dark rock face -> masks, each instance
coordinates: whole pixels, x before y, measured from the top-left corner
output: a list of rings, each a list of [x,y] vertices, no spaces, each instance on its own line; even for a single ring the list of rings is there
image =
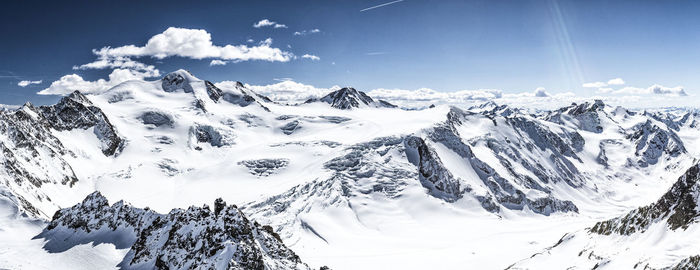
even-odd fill
[[[685,113],[678,121],[676,121],[677,125],[691,128],[696,129],[700,127],[700,123],[697,118],[700,118],[700,112],[696,110],[694,111]]]
[[[664,269],[675,270],[683,270],[700,269],[700,255],[695,255],[697,256],[692,256],[684,259],[675,265],[671,267],[670,267]]]
[[[187,93],[192,93],[193,89],[188,80],[182,74],[178,74],[178,72],[174,72],[168,74],[163,77],[161,85],[163,90],[167,92],[173,92],[178,90],[182,90]]]
[[[570,106],[562,108],[549,114],[545,119],[552,122],[563,124],[565,119],[572,119],[576,121],[578,128],[591,132],[600,133],[604,130],[601,124],[600,114],[606,114],[603,110],[606,105],[600,100],[596,100],[593,102],[585,102],[581,104],[573,104]]]
[[[378,192],[390,197],[398,196],[407,184],[408,181],[413,181],[419,177],[412,166],[403,167],[393,162],[391,152],[404,152],[404,138],[400,137],[379,137],[370,141],[353,145],[346,148],[346,153],[325,163],[324,167],[334,172],[333,180],[340,180],[344,187],[344,194],[351,194],[355,192],[362,194],[368,194],[374,192]],[[371,187],[363,186],[355,186],[354,184],[363,181],[372,181]]]
[[[268,102],[272,103],[273,101],[269,98],[267,96],[261,95],[249,89],[245,88],[243,84],[239,82],[237,82],[235,87],[235,91],[227,91],[222,93],[221,98],[226,101],[230,103],[245,107],[249,105],[254,103],[258,105],[268,112],[270,110],[262,103]],[[206,87],[209,89],[209,86]],[[213,88],[214,87],[212,83]]]
[[[156,111],[148,111],[139,116],[139,118],[143,124],[148,125],[152,125],[158,127],[164,126],[173,127],[174,121],[171,116],[165,113]]]
[[[630,212],[624,216],[601,222],[596,223],[589,232],[605,235],[615,234],[628,235],[638,232],[644,232],[653,223],[665,221],[671,230],[675,230],[679,228],[686,228],[697,219],[700,214],[697,209],[698,199],[700,192],[700,164],[696,164],[686,171],[671,188],[668,192],[663,195],[658,201],[650,205],[639,208]]]
[[[281,127],[280,128],[284,134],[289,135],[293,134],[296,131],[302,128],[301,124],[300,126],[300,121],[296,120],[295,120],[288,123]]]
[[[571,177],[560,177],[564,179],[574,179],[572,171],[576,168],[565,158],[565,154],[575,156],[575,150],[571,149],[569,145],[582,148],[583,142],[573,143],[564,139],[547,129],[529,120],[512,113],[506,113],[510,116],[501,116],[502,112],[508,111],[506,107],[501,106],[485,113],[493,119],[500,118],[513,129],[515,133],[522,132],[522,136],[518,138],[519,142],[508,140],[503,141],[497,138],[486,136],[476,139],[473,143],[481,142],[491,149],[501,161],[501,165],[506,168],[517,183],[521,186],[539,191],[547,195],[537,198],[530,198],[503,175],[499,174],[493,167],[475,156],[470,146],[463,141],[457,130],[458,126],[464,125],[469,117],[483,117],[472,112],[464,111],[457,108],[451,108],[446,121],[428,130],[428,138],[436,143],[440,143],[457,154],[465,160],[464,166],[471,166],[488,189],[490,193],[483,195],[472,194],[487,211],[498,213],[501,206],[511,209],[522,209],[526,206],[536,213],[547,215],[554,212],[578,212],[578,208],[570,201],[563,201],[548,195],[551,191],[539,184],[528,176],[519,174],[513,169],[513,165],[509,160],[520,162],[523,167],[531,171],[546,181],[552,181],[560,178],[530,161],[521,157],[520,151],[532,151],[536,149],[553,153],[551,160],[556,164],[561,164],[560,168],[568,168],[566,164],[574,168],[565,170],[559,169],[559,173],[569,173]],[[473,189],[469,186],[465,186],[464,190],[468,193]],[[569,137],[578,138],[574,134]]]
[[[680,138],[671,130],[662,128],[655,124],[650,119],[645,122],[634,126],[630,132],[625,136],[636,144],[636,151],[635,153],[639,158],[637,162],[640,166],[645,167],[651,164],[656,164],[661,157],[665,154],[669,157],[674,157],[687,152]]]
[[[218,88],[212,83],[208,81],[205,81],[205,85],[207,92],[207,93],[211,99],[218,102],[219,100],[223,95],[223,91]]]
[[[378,100],[378,101],[381,106],[381,107],[392,108],[397,108],[398,106],[388,102],[384,100]],[[435,106],[433,105],[432,105],[433,107]]]
[[[318,116],[321,118],[326,120],[331,123],[338,124],[348,121],[353,120],[350,118],[338,116]]]
[[[61,141],[53,135],[52,130],[64,131],[94,128],[93,132],[101,143],[102,153],[107,156],[116,155],[124,145],[124,140],[118,136],[116,131],[104,113],[79,92],[75,92],[63,98],[55,105],[36,107],[28,103],[18,110],[0,112],[0,134],[8,139],[0,143],[0,170],[4,170],[8,176],[1,184],[9,189],[8,197],[12,197],[21,206],[20,210],[32,216],[39,217],[47,217],[46,213],[38,210],[42,207],[55,207],[50,197],[41,190],[43,184],[60,184],[73,186],[78,180],[73,169],[63,157],[67,155],[76,156],[72,152],[65,148]]]
[[[94,128],[94,133],[101,142],[102,151],[107,157],[116,154],[123,146],[124,140],[119,137],[115,129],[101,109],[95,106],[83,95],[80,92],[76,91],[68,96],[61,99],[57,104],[49,106],[41,106],[40,109],[42,115],[51,128],[61,131],[65,130]]]
[[[255,98],[253,96],[247,95],[239,95],[232,93],[226,92],[228,93],[224,93],[223,98],[225,100],[230,103],[239,105],[244,107],[249,105],[255,102]]]
[[[197,125],[190,128],[190,136],[195,139],[196,143],[206,143],[212,146],[217,147],[221,147],[231,145],[235,143],[234,141],[235,137],[231,132],[218,128],[207,125]]]
[[[461,198],[463,192],[460,186],[460,181],[453,176],[443,165],[436,152],[426,144],[424,140],[418,137],[413,136],[406,138],[407,155],[408,159],[418,167],[421,182],[430,192],[434,196],[451,202]]]
[[[374,100],[363,92],[355,90],[354,88],[343,88],[333,92],[319,99],[323,102],[329,103],[332,107],[340,109],[347,109],[356,108],[360,106],[360,104],[368,105],[375,102]]]
[[[239,162],[238,164],[244,166],[249,169],[250,173],[254,175],[261,176],[268,176],[275,173],[289,164],[289,159],[259,159],[257,160],[247,160]]]
[[[16,201],[20,211],[34,217],[48,218],[49,213],[45,213],[38,209],[36,204],[50,202],[51,198],[42,191],[41,187],[45,184],[59,184],[73,186],[78,180],[73,169],[64,158],[65,155],[74,155],[70,150],[66,149],[59,139],[54,136],[51,131],[51,126],[42,115],[40,109],[28,103],[18,110],[0,111],[0,137],[6,137],[0,141],[0,175],[6,175],[0,182],[0,195]],[[39,171],[35,168],[44,168]],[[9,191],[6,195],[5,190]]]
[[[135,208],[121,201],[110,206],[106,199],[96,191],[87,197],[83,202],[70,208],[59,210],[44,231],[36,237],[46,239],[45,248],[52,252],[59,252],[84,243],[113,243],[119,248],[131,248],[119,266],[128,269],[134,268],[145,269],[183,269],[187,268],[206,269],[309,269],[294,252],[285,246],[271,229],[251,221],[234,205],[227,205],[220,199],[216,201],[214,212],[207,206],[173,210],[165,216],[151,210]]]

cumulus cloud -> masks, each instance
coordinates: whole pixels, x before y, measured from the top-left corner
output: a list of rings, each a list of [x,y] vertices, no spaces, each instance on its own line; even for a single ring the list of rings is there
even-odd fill
[[[193,29],[170,27],[163,32],[152,37],[148,41],[144,46],[128,45],[114,48],[110,47],[104,47],[98,50],[93,50],[94,54],[104,58],[129,57],[138,57],[149,56],[160,59],[172,56],[176,56],[194,59],[203,59],[210,58],[224,60],[245,61],[254,60],[275,61],[286,62],[293,58],[293,53],[282,51],[281,49],[271,47],[271,39],[268,39],[257,46],[250,47],[246,45],[232,45],[228,44],[223,46],[214,45],[211,38],[211,34],[202,29]]]
[[[582,87],[587,88],[602,88],[607,86],[616,85],[624,85],[625,81],[621,78],[613,78],[615,79],[611,79],[606,82],[599,81],[595,82],[591,82],[582,84]]]
[[[541,87],[539,87],[535,90],[534,95],[536,97],[548,97],[549,95],[545,90],[545,88]]]
[[[321,58],[315,55],[305,54],[301,57],[305,59],[309,59],[313,61],[319,61],[320,59]]]
[[[210,62],[210,66],[222,65],[226,65],[227,63],[228,62],[221,60],[215,59]]]
[[[624,85],[625,83],[623,79],[621,78],[613,78],[615,79],[608,80],[607,85]]]
[[[294,32],[293,35],[298,36],[302,36],[310,34],[320,33],[322,31],[319,29],[310,29],[312,30],[308,30],[298,31]]]
[[[687,96],[687,94],[682,86],[670,87],[666,87],[656,84],[649,87],[648,90],[649,91],[654,94],[668,95],[677,96]]]
[[[241,45],[214,45],[210,33],[202,29],[193,29],[170,27],[163,32],[153,36],[143,46],[129,45],[114,47],[107,46],[100,49],[92,49],[97,58],[94,62],[72,67],[76,70],[97,69],[130,69],[145,77],[155,77],[160,76],[160,72],[155,66],[142,63],[132,58],[151,57],[158,59],[174,56],[193,59],[212,59],[209,65],[223,65],[231,61],[236,62],[258,60],[274,62],[286,62],[294,58],[293,53],[272,47],[272,38],[265,39],[255,46]]]
[[[100,69],[113,69],[117,68],[124,69],[129,69],[137,71],[141,73],[146,77],[153,77],[160,76],[159,70],[152,65],[147,65],[143,63],[133,60],[131,58],[123,56],[118,56],[114,57],[107,55],[98,55],[98,59],[96,61],[78,66],[73,66],[73,70]],[[95,52],[93,49],[93,53]]]
[[[671,87],[667,87],[655,84],[647,88],[631,87],[625,87],[617,90],[610,88],[602,88],[597,90],[601,93],[612,94],[620,94],[643,95],[656,95],[679,96],[685,96],[689,95],[685,91],[685,89],[681,86]]]
[[[23,80],[19,82],[18,83],[17,85],[21,87],[25,87],[30,85],[33,84],[41,84],[42,82],[42,80],[34,81],[27,80]]]
[[[253,25],[254,28],[259,28],[266,27],[270,26],[276,28],[288,28],[285,24],[281,24],[267,19],[263,19],[254,24]]]
[[[99,79],[95,81],[86,81],[80,76],[76,74],[65,75],[58,80],[51,83],[49,87],[37,93],[41,95],[66,95],[71,93],[77,89],[83,93],[94,93],[103,91],[115,86],[120,83],[131,80],[144,79],[145,74],[137,71],[126,69],[114,69],[109,76],[109,80]]]
[[[591,82],[582,84],[582,87],[587,88],[599,88],[607,86],[607,83],[598,81],[600,82]]]

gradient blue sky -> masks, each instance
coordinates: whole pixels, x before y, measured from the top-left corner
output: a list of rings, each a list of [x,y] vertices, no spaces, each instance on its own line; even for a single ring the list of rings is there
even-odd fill
[[[700,82],[700,1],[446,1],[408,0],[363,12],[359,10],[390,1],[348,0],[320,1],[90,1],[80,2],[58,1],[22,1],[4,2],[0,14],[0,104],[20,104],[28,100],[40,104],[54,102],[58,97],[34,94],[65,74],[77,73],[88,81],[106,77],[111,70],[72,70],[73,66],[95,61],[91,50],[108,46],[115,47],[132,44],[142,46],[153,36],[171,27],[203,29],[210,33],[215,45],[246,44],[249,38],[257,41],[272,38],[272,46],[301,56],[308,53],[320,57],[319,61],[299,58],[286,62],[246,61],[220,66],[210,66],[210,59],[201,60],[170,56],[161,60],[146,56],[133,59],[156,66],[163,74],[179,68],[188,69],[198,77],[212,81],[237,80],[256,85],[272,84],[282,77],[317,86],[350,85],[362,90],[381,88],[415,89],[424,87],[447,92],[468,89],[502,89],[504,93],[530,91],[543,86],[551,93],[571,91],[579,95],[593,95],[597,89],[583,88],[582,83],[621,78],[630,86],[645,87],[655,84],[671,87],[681,85],[692,97]],[[288,28],[253,28],[253,24],[265,18],[288,26]],[[319,28],[320,33],[297,36],[293,32]],[[17,86],[20,80],[43,81],[24,87]]]

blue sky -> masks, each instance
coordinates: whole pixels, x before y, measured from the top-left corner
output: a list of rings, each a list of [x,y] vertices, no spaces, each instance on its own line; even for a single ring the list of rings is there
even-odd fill
[[[580,96],[656,92],[649,87],[656,84],[671,89],[678,86],[693,99],[700,82],[700,1],[445,1],[406,0],[364,11],[360,10],[392,1],[329,1],[221,1],[204,3],[200,1],[133,1],[50,2],[22,1],[4,3],[0,15],[0,104],[20,104],[26,101],[42,104],[53,102],[59,97],[35,94],[66,74],[76,74],[88,82],[107,77],[113,69],[73,69],[98,59],[92,50],[107,47],[116,48],[127,45],[145,46],[150,38],[173,26],[182,29],[201,29],[210,34],[213,45],[266,46],[287,55],[288,60],[245,60],[229,57],[226,65],[210,65],[217,57],[178,56],[177,52],[161,59],[148,52],[126,55],[127,59],[154,66],[162,74],[181,68],[188,69],[198,77],[212,81],[236,80],[255,85],[273,84],[284,78],[319,87],[353,86],[361,90],[383,88],[410,89],[428,88],[443,92],[473,89],[499,89],[506,93],[531,92],[542,86],[551,94],[570,92]],[[277,29],[273,25],[257,28],[252,26],[264,19],[286,25]],[[610,79],[623,78],[624,84],[607,84]],[[19,87],[19,81],[42,82]],[[594,87],[582,87],[586,83],[602,82]],[[316,56],[318,60],[303,58],[305,54]],[[634,89],[617,92],[625,86]],[[111,56],[125,54],[120,50]]]

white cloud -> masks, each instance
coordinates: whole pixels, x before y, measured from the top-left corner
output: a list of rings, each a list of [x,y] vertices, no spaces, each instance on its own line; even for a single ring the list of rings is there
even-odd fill
[[[21,87],[25,87],[30,85],[33,84],[41,84],[42,82],[42,80],[35,81],[23,80],[19,82],[18,83],[17,85]]]
[[[598,81],[599,82],[591,82],[582,84],[582,87],[587,88],[599,88],[607,86],[607,83]]]
[[[293,35],[298,36],[302,36],[310,34],[320,33],[322,31],[319,29],[310,29],[312,30],[308,30],[298,31],[294,32]]]
[[[613,78],[615,79],[611,79],[606,82],[599,81],[595,82],[591,82],[582,84],[582,87],[587,88],[602,88],[607,86],[618,85],[624,85],[625,81],[621,78]]]
[[[623,79],[621,78],[616,78],[609,80],[607,83],[607,85],[624,85],[625,83]]]
[[[144,46],[128,45],[117,47],[104,47],[100,49],[92,49],[97,58],[94,62],[72,67],[76,70],[97,69],[129,69],[144,77],[155,77],[160,76],[159,70],[152,65],[148,65],[131,59],[141,57],[149,56],[159,59],[175,56],[193,59],[212,59],[209,65],[223,65],[231,61],[235,62],[255,60],[287,62],[295,57],[293,53],[282,50],[271,46],[273,40],[269,38],[260,42],[257,46],[237,45],[228,45],[219,46],[213,44],[210,33],[202,29],[193,29],[170,27],[163,32],[150,38]]]
[[[253,25],[254,28],[260,28],[264,27],[271,26],[275,28],[286,28],[288,27],[284,24],[277,23],[273,21],[271,21],[267,19],[263,19],[254,24]]]
[[[319,61],[320,59],[321,58],[315,55],[305,54],[302,57],[302,58],[309,59],[313,61]]]
[[[654,94],[668,95],[675,96],[687,96],[687,94],[682,86],[670,87],[666,87],[656,84],[649,87],[648,90],[649,91]]]
[[[112,57],[107,55],[99,55],[96,61],[78,66],[73,66],[73,70],[100,69],[106,69],[108,68],[113,69],[117,68],[134,70],[143,73],[145,77],[155,77],[160,76],[159,70],[152,65],[147,65],[143,63],[130,59],[129,57],[121,56]]]
[[[144,79],[145,74],[137,71],[126,69],[114,69],[110,75],[108,80],[100,79],[93,81],[86,81],[80,76],[76,74],[65,75],[58,80],[51,83],[49,87],[37,93],[41,95],[66,95],[71,93],[77,89],[83,93],[93,93],[106,90],[120,83],[130,80]]]
[[[385,89],[381,88],[367,92],[371,97],[381,99],[404,106],[427,106],[433,104],[461,104],[485,101],[499,98],[503,96],[503,91],[496,89],[464,90],[453,92],[441,92],[426,88],[422,88],[415,90],[391,89]]]
[[[689,95],[685,91],[685,89],[681,86],[671,87],[667,87],[655,84],[647,88],[633,87],[630,86],[615,90],[611,88],[599,88],[598,91],[599,93],[612,94],[621,95],[619,94],[636,95],[655,95],[678,96],[685,96]]]
[[[210,62],[210,66],[221,65],[226,65],[227,63],[228,62],[221,60],[215,59]]]
[[[274,84],[258,86],[259,85],[252,85],[246,84],[245,86],[250,89],[257,92],[257,93],[265,95],[276,101],[290,103],[298,103],[303,102],[310,98],[318,98],[341,88],[338,86],[334,86],[330,88],[321,88],[292,81],[291,78],[281,78],[282,81]],[[216,86],[223,89],[231,89],[235,87],[236,82],[230,81],[223,81],[215,84]]]
[[[543,88],[539,88],[532,92],[528,92],[509,94],[504,94],[502,90],[494,89],[465,90],[453,92],[442,92],[427,88],[421,88],[416,90],[388,89],[381,88],[368,91],[364,91],[373,98],[385,100],[403,107],[424,107],[433,104],[438,105],[442,104],[457,105],[472,105],[491,100],[503,103],[514,103],[525,104],[532,103],[548,105],[553,100],[558,100],[557,104],[569,105],[571,101],[572,93],[552,95],[546,92]],[[250,89],[267,96],[276,101],[291,103],[298,103],[303,102],[310,98],[319,98],[341,87],[335,86],[328,88],[321,88],[293,81],[289,78],[282,78],[280,82],[268,85],[245,85]],[[223,89],[235,87],[236,82],[224,81],[215,85]]]
[[[539,87],[535,90],[534,95],[536,97],[548,97],[549,95],[545,90],[545,88],[541,87]]]
[[[551,94],[540,88],[531,92],[509,93],[496,89],[465,90],[453,92],[442,92],[427,88],[422,88],[415,90],[391,89],[379,89],[364,91],[373,98],[385,100],[403,107],[415,108],[426,107],[432,104],[439,105],[453,105],[463,107],[467,107],[489,101],[494,101],[499,104],[505,104],[527,108],[553,109],[568,105],[574,102],[579,103],[596,99],[601,99],[612,104],[641,106],[658,105],[657,99],[634,96],[601,96],[581,97],[569,92]],[[276,101],[287,103],[301,103],[312,97],[319,98],[341,87],[335,86],[328,88],[321,88],[292,81],[288,78],[284,78],[281,82],[268,85],[244,85],[248,88],[267,96]],[[235,87],[236,82],[226,81],[215,84],[222,89]],[[657,96],[665,103],[676,102],[673,97]],[[543,96],[543,92],[548,96]]]
[[[202,29],[193,29],[170,27],[163,32],[152,37],[148,41],[144,46],[128,45],[114,48],[110,47],[104,47],[98,50],[92,50],[100,59],[104,58],[109,59],[124,57],[138,57],[149,56],[161,59],[172,56],[176,56],[194,59],[201,59],[210,58],[224,60],[245,61],[254,60],[275,61],[286,62],[293,58],[293,54],[280,49],[271,47],[271,39],[266,40],[257,46],[235,45],[228,44],[223,46],[214,45],[211,38],[211,34]]]

